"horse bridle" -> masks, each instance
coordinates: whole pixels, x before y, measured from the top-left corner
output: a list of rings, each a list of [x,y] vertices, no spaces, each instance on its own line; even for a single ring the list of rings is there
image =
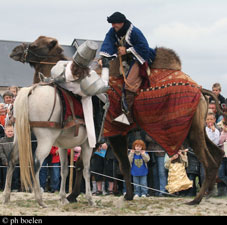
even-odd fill
[[[57,57],[53,55],[40,55],[34,52],[30,49],[30,44],[28,44],[22,43],[23,47],[24,47],[24,51],[22,56],[21,58],[21,62],[26,63],[24,62],[30,63],[45,64],[55,65],[57,63],[53,62],[49,62],[37,61],[30,60],[26,57],[28,57],[28,53],[30,53],[35,56],[44,60],[44,59],[53,57]]]

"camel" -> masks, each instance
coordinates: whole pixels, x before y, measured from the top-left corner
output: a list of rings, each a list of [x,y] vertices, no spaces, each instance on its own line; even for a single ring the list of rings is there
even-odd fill
[[[218,111],[220,112],[220,108],[216,97],[210,90],[201,89],[201,95],[198,104],[191,122],[191,126],[187,136],[189,142],[200,162],[203,164],[205,172],[205,178],[199,193],[197,195],[194,200],[188,203],[192,205],[200,203],[205,193],[210,193],[213,187],[215,180],[224,152],[217,146],[211,142],[207,136],[204,128],[205,126],[205,119],[207,114],[208,104],[205,95],[210,95],[214,97]],[[34,42],[29,45],[30,46],[22,45],[17,47],[18,53],[14,50],[10,57],[15,60],[25,62],[30,60],[35,61],[53,62],[53,53],[49,45],[46,40],[50,41],[49,37],[44,41],[45,37],[40,37]],[[131,184],[130,165],[127,154],[128,152],[127,133],[123,135],[109,136],[108,137],[112,148],[119,162],[120,169],[124,177],[126,185],[126,191],[125,200],[133,200],[133,194]],[[158,48],[156,58],[153,63],[151,69],[169,69],[178,71],[181,70],[181,65],[179,57],[172,50],[164,48]],[[110,61],[110,75],[119,74],[119,64],[116,60]],[[78,185],[77,188],[74,187],[73,191],[67,198],[70,202],[75,201],[78,194]],[[34,66],[33,62],[29,63],[35,67],[36,75],[41,66],[49,69],[54,65],[40,65]],[[111,90],[107,93],[111,95]],[[38,78],[33,80],[37,82]],[[56,55],[60,50],[55,52]],[[49,74],[45,74],[45,76],[49,76]],[[79,180],[77,180],[77,184],[79,184]],[[45,54],[47,57],[43,58]],[[60,52],[60,56],[63,57],[61,54]]]

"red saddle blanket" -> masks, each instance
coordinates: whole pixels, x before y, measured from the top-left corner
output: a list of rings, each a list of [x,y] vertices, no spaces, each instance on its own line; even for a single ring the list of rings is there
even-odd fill
[[[65,121],[70,117],[68,116],[72,116],[72,113],[70,105],[69,100],[72,102],[75,115],[75,116],[80,118],[84,118],[82,106],[81,102],[78,98],[78,97],[74,95],[70,92],[64,89],[60,88],[58,88],[58,92],[59,92],[61,99],[62,97],[63,111],[63,120]]]
[[[198,104],[201,96],[200,87],[187,75],[180,71],[161,69],[153,69],[149,76],[150,88],[144,90],[140,90],[134,101],[133,112],[136,123],[129,126],[112,121],[117,117],[122,114],[121,105],[121,96],[123,80],[122,78],[110,78],[110,84],[111,88],[108,92],[110,104],[104,127],[104,136],[106,137],[118,135],[125,135],[133,128],[138,126],[145,130],[149,136],[151,136],[159,145],[163,147],[170,156],[176,154],[184,141],[189,131],[192,121],[192,119]]]

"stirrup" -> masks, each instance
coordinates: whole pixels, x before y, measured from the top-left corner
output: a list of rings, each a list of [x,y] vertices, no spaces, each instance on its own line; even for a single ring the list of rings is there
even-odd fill
[[[130,125],[130,124],[127,117],[123,112],[121,115],[114,119],[114,121],[128,125]]]

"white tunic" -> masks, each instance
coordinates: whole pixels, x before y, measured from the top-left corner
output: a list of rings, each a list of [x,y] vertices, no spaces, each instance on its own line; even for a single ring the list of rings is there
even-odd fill
[[[91,96],[87,96],[81,91],[80,84],[79,82],[76,82],[71,72],[71,67],[72,61],[69,61],[67,64],[65,72],[66,83],[59,83],[60,86],[72,92],[81,96],[82,97],[81,101],[83,110],[86,129],[88,137],[89,146],[92,148],[94,148],[96,144],[96,139],[94,123],[93,116],[93,111],[92,98]],[[96,72],[91,70],[90,72],[90,76],[91,74]]]

